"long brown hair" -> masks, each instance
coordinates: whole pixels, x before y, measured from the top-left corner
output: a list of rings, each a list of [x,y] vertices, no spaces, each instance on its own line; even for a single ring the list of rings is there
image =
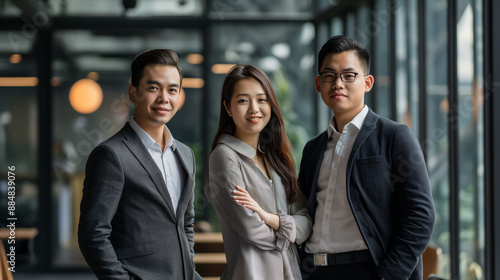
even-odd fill
[[[223,134],[234,135],[236,127],[234,122],[225,109],[223,103],[230,104],[236,83],[243,79],[252,78],[259,82],[264,89],[271,107],[271,116],[269,121],[265,128],[260,132],[259,139],[259,147],[264,152],[264,156],[280,177],[284,187],[288,203],[292,203],[298,200],[300,191],[293,160],[291,145],[286,134],[284,122],[275,93],[273,89],[270,81],[264,72],[255,66],[251,65],[236,65],[230,69],[226,76],[222,88],[220,107],[220,113],[219,126],[211,147],[212,152],[215,148],[219,140]]]

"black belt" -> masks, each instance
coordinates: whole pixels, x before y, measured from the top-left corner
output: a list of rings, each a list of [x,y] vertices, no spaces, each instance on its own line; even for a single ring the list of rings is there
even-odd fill
[[[347,252],[332,254],[308,254],[308,256],[312,257],[314,262],[315,267],[316,266],[344,265],[347,264],[359,263],[363,262],[372,261],[371,255],[368,250],[362,250],[356,251]]]

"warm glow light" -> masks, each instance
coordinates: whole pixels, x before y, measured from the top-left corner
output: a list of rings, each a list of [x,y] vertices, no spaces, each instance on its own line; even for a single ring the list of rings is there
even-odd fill
[[[236,64],[215,64],[211,67],[211,71],[215,74],[227,74],[227,72]]]
[[[182,85],[182,87],[187,88],[202,88],[204,85],[204,80],[200,78],[183,78]]]
[[[22,56],[19,54],[12,54],[9,59],[10,63],[15,64],[20,63],[22,60]]]
[[[81,79],[73,84],[70,90],[69,96],[69,100],[72,107],[78,112],[82,114],[88,114],[92,113],[97,110],[100,106],[102,102],[103,98],[103,93],[101,88],[98,83],[93,80],[89,79]]]
[[[59,77],[52,77],[51,80],[51,86],[56,87],[56,86],[60,86],[61,84],[61,78]]]
[[[99,74],[97,72],[91,71],[93,72],[89,72],[87,75],[87,78],[95,81],[99,80]]]
[[[0,77],[0,87],[33,87],[38,85],[38,78],[36,77]]]
[[[191,64],[201,64],[204,60],[204,59],[203,55],[199,54],[189,54],[186,58],[187,62]]]

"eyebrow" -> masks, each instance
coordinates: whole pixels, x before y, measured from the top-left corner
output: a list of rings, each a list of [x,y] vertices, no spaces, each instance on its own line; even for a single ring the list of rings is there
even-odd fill
[[[238,93],[240,94],[235,95],[235,97],[244,96],[248,96],[251,94],[245,93]],[[257,93],[257,95],[263,95],[267,96],[266,93]]]
[[[355,68],[351,67],[343,69],[342,70],[341,72],[347,72],[358,71]],[[336,72],[335,69],[328,67],[326,67],[323,72],[327,71],[330,72],[330,71],[332,72]]]
[[[161,85],[161,83],[155,80],[149,80],[145,83],[148,84]],[[180,87],[179,84],[175,83],[171,83],[173,84],[169,84],[168,87]]]

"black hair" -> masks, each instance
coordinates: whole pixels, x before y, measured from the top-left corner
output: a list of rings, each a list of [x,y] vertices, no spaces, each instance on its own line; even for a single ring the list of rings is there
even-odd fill
[[[183,74],[182,70],[178,64],[178,57],[176,53],[172,50],[168,49],[154,49],[145,51],[137,55],[134,59],[131,65],[131,84],[137,88],[143,75],[144,68],[148,65],[153,64],[170,65],[176,67],[178,71],[180,76],[180,81],[182,85]]]
[[[339,53],[347,51],[355,51],[366,73],[364,74],[368,74],[370,70],[370,55],[368,51],[362,47],[359,42],[349,37],[342,35],[338,35],[332,37],[324,44],[319,52],[318,57],[318,72],[320,72],[324,60],[327,55],[331,53]]]

